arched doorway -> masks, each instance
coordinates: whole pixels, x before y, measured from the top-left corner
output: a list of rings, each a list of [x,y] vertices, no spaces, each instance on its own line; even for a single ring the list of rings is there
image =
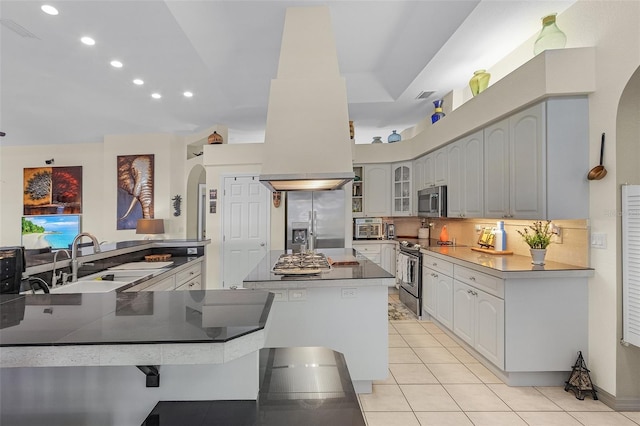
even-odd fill
[[[206,169],[201,165],[196,165],[190,170],[187,182],[185,206],[186,216],[186,239],[202,239],[206,238],[206,193]]]

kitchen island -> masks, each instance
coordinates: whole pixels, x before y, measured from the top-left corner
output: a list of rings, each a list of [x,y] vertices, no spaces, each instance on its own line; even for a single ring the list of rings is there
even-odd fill
[[[373,262],[359,256],[355,265],[333,265],[331,269],[315,275],[288,276],[273,274],[272,269],[281,254],[288,252],[275,250],[268,253],[243,281],[243,288],[268,290],[275,295],[270,317],[270,326],[265,338],[265,344],[269,347],[320,346],[329,348],[344,354],[356,393],[371,393],[373,380],[384,380],[388,375],[388,287],[395,283],[395,277]],[[357,251],[349,249],[323,249],[322,253],[336,262],[356,260]]]
[[[273,295],[263,291],[210,290],[206,291],[68,294],[0,295],[2,326],[0,330],[0,423],[4,425],[25,424],[76,424],[109,425],[140,424],[159,400],[183,400],[256,399],[258,391],[258,351],[263,347]]]

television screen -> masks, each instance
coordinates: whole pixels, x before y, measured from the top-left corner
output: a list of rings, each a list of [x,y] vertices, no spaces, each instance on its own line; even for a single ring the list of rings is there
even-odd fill
[[[22,245],[27,249],[34,249],[43,248],[49,246],[52,250],[61,249],[68,249],[75,236],[81,232],[81,215],[39,215],[35,216],[26,216],[22,217]]]

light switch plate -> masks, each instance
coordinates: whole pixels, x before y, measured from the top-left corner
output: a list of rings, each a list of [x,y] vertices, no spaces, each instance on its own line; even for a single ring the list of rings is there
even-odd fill
[[[601,249],[606,249],[607,245],[607,241],[606,234],[604,233],[592,233],[591,236],[591,247]]]

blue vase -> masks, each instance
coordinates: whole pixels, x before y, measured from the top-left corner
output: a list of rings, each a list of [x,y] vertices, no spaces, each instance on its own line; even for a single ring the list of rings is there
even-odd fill
[[[392,143],[401,141],[401,135],[396,132],[396,130],[393,130],[391,134],[388,136],[388,143]]]
[[[441,118],[445,116],[442,109],[443,100],[437,100],[433,102],[435,108],[435,112],[431,115],[432,124],[436,122]]]

